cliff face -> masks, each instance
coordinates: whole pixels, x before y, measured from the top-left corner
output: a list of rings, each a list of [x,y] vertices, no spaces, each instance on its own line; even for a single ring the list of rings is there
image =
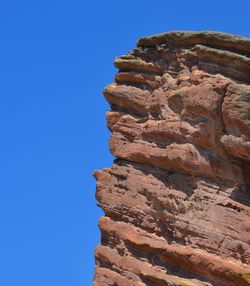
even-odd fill
[[[101,219],[99,224],[102,236],[101,243],[95,250],[96,264],[94,286],[151,286],[155,285],[184,286],[243,286],[250,285],[250,106],[250,39],[227,34],[212,32],[172,32],[139,39],[136,49],[125,55],[115,59],[115,65],[119,70],[114,82],[105,88],[104,94],[112,109],[107,112],[107,124],[112,133],[110,141],[111,152],[117,158],[112,167],[95,172],[97,183],[96,197],[105,214]]]

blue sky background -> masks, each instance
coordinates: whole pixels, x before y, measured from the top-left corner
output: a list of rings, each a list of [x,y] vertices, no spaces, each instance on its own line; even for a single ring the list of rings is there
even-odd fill
[[[164,1],[131,0],[123,1],[83,1],[72,0],[14,1],[0,0],[0,130],[1,134],[0,147],[0,285],[9,286],[91,286],[94,267],[94,248],[100,238],[97,222],[102,213],[96,206],[95,197],[95,182],[92,176],[93,170],[111,166],[113,159],[108,150],[109,133],[105,121],[105,112],[108,108],[102,95],[102,89],[113,80],[116,70],[113,66],[113,61],[116,56],[123,54],[134,47],[137,39],[142,36],[172,30],[216,30],[234,33],[250,37],[250,0]]]

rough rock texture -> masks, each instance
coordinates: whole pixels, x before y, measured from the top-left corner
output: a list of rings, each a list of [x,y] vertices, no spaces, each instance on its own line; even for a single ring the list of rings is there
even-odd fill
[[[95,250],[96,264],[94,286],[165,286],[243,286],[250,285],[250,102],[250,39],[217,32],[172,32],[141,38],[138,42],[137,47],[126,55],[115,58],[115,65],[119,70],[114,82],[105,88],[104,94],[112,109],[107,112],[107,124],[112,133],[110,141],[111,152],[117,158],[112,167],[95,172],[97,183],[96,197],[105,214],[101,219],[99,224],[102,236],[101,243]]]

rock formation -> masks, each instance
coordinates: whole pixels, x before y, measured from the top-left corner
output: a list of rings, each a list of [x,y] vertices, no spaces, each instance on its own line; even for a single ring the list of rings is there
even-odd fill
[[[112,135],[110,141],[110,150],[116,159],[112,167],[94,173],[97,183],[96,197],[105,214],[100,221],[101,243],[95,250],[96,264],[94,286],[230,286],[250,286],[250,109],[250,39],[228,34],[213,32],[171,32],[142,38],[137,42],[137,47],[126,55],[115,58],[115,65],[119,70],[114,82],[104,89],[104,94],[112,109],[107,112],[107,123]]]

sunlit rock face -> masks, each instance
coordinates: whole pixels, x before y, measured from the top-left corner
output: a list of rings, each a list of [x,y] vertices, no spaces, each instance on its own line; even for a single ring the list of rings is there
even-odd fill
[[[171,32],[138,39],[137,47],[126,55],[115,58],[115,65],[119,70],[114,82],[104,89],[104,94],[111,107],[107,114],[107,124],[112,134],[110,141],[110,150],[116,158],[112,167],[94,173],[97,183],[96,197],[105,214],[100,220],[101,242],[95,252],[96,262],[94,286],[243,286],[250,285],[250,107],[250,39],[217,32]]]

